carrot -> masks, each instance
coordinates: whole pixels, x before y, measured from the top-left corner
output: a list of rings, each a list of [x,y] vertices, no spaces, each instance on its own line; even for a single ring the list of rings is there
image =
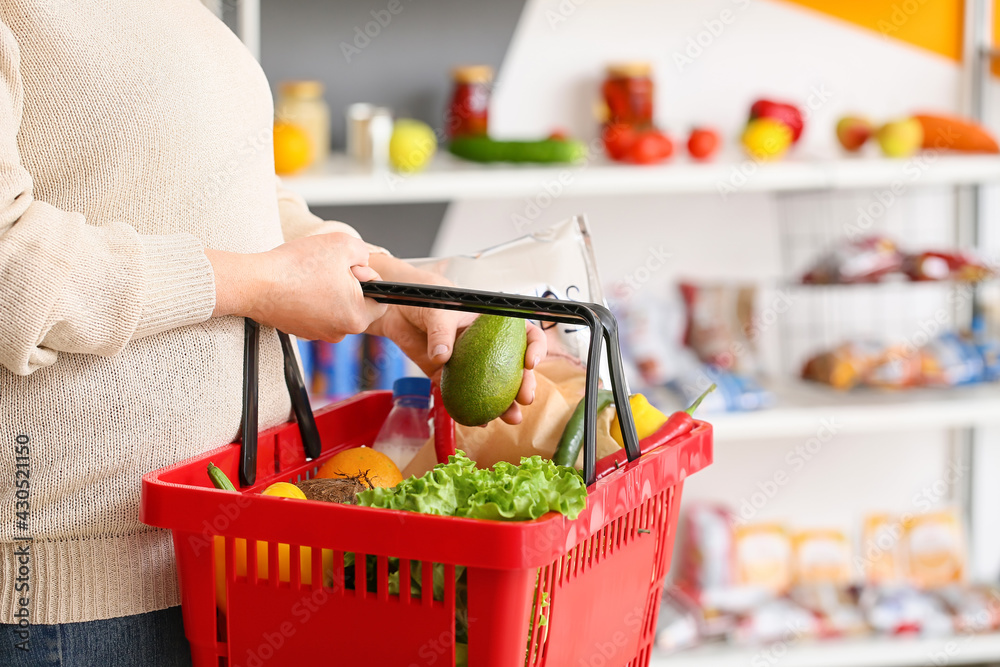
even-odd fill
[[[931,114],[918,114],[914,116],[921,124],[924,132],[923,148],[928,149],[951,150],[965,152],[996,153],[1000,152],[1000,147],[990,133],[980,125],[970,120],[956,117]]]

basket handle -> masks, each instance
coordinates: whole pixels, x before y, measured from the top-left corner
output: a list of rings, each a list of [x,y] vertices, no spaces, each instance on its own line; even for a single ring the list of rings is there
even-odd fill
[[[603,305],[447,287],[373,281],[360,284],[364,295],[378,302],[397,305],[430,307],[527,319],[538,319],[563,323],[586,324],[591,330],[587,369],[584,421],[584,478],[588,486],[596,482],[596,419],[598,375],[601,356],[601,340],[605,342],[611,372],[612,388],[628,460],[632,461],[640,456],[637,434],[631,413],[619,344],[617,323],[611,312]]]
[[[242,435],[239,480],[241,486],[250,486],[255,482],[257,457],[259,365],[259,347],[260,325],[250,318],[245,318],[244,337],[244,367],[241,427]],[[294,351],[293,344],[288,334],[278,331],[283,355],[284,376],[307,459],[317,458],[321,453],[321,443],[305,384]]]

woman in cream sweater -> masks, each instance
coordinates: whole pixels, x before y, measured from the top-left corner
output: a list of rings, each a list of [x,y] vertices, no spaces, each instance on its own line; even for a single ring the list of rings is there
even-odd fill
[[[346,225],[320,220],[276,182],[271,141],[273,110],[268,84],[259,66],[230,31],[196,0],[0,0],[0,625],[0,665],[187,665],[170,534],[144,526],[137,518],[141,475],[236,439],[241,412],[243,315],[266,325],[261,336],[260,428],[287,421],[290,411],[275,328],[307,338],[337,341],[345,334],[366,331],[391,337],[430,375],[440,369],[468,317],[453,312],[384,306],[363,298],[358,281],[379,279],[426,283],[434,278],[365,243]],[[532,327],[525,365],[530,369],[545,352],[544,338]],[[517,402],[530,403],[535,383],[528,371]],[[516,402],[503,418],[515,424],[520,418]]]

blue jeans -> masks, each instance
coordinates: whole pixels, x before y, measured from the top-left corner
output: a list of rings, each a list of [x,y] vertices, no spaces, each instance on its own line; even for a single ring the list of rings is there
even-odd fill
[[[180,606],[132,616],[85,622],[50,625],[32,625],[27,628],[28,643],[23,645],[25,630],[15,625],[0,624],[0,666],[10,667],[189,667],[191,663],[190,649],[184,633]]]

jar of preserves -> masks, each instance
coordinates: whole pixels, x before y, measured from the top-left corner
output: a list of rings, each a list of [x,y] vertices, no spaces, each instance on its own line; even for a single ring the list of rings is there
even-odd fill
[[[607,124],[624,124],[639,128],[651,126],[653,122],[653,111],[654,89],[651,64],[647,62],[625,62],[608,65],[606,69],[606,78],[602,86],[602,92],[608,113]]]
[[[279,96],[275,109],[276,116],[279,120],[293,124],[301,128],[309,137],[312,156],[311,165],[325,162],[330,150],[330,110],[323,98],[324,88],[322,82],[310,80],[282,82],[279,87]]]
[[[483,65],[457,67],[452,71],[453,91],[446,115],[446,130],[449,138],[461,136],[481,136],[488,134],[488,111],[491,85],[493,78],[493,71],[491,67]]]

